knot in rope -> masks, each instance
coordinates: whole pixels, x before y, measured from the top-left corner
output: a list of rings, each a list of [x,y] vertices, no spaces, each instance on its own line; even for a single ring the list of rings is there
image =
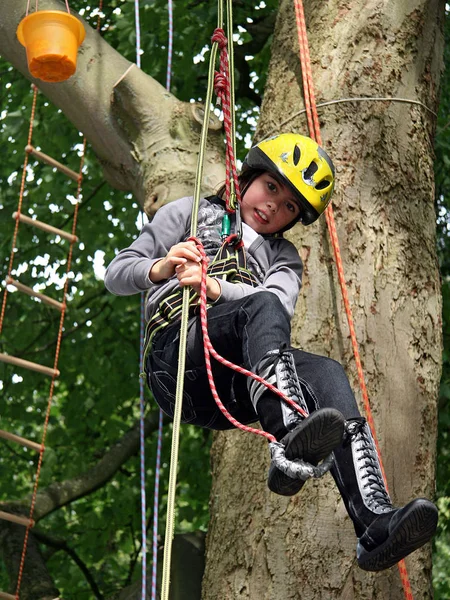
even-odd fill
[[[220,98],[223,101],[222,95],[226,93],[228,89],[228,79],[225,72],[215,72],[214,87],[216,93]]]
[[[216,28],[211,39],[212,43],[217,43],[221,51],[225,49],[227,47],[228,41],[225,34],[224,30],[221,28]]]

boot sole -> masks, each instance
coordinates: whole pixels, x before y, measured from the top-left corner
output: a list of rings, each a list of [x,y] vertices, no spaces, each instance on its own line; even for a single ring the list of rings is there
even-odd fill
[[[370,552],[366,551],[363,545],[358,542],[357,549],[357,557],[360,568],[367,571],[380,571],[392,567],[408,555],[428,542],[433,536],[436,530],[438,518],[438,511],[434,504],[425,499],[415,499],[410,506],[385,542]]]
[[[308,417],[292,432],[283,438],[282,442],[290,436],[285,447],[286,458],[291,459],[300,458],[311,464],[316,465],[330,454],[342,441],[344,433],[344,426],[345,420],[343,416],[338,410],[331,408],[324,408],[314,412]],[[271,464],[269,471],[268,480],[268,486],[271,491],[280,495],[291,496],[299,492],[303,486],[305,482],[299,479],[294,479],[286,475]]]

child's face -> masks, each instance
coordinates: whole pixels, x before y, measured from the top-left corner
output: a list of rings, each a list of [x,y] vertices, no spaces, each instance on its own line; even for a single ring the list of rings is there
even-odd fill
[[[297,217],[300,210],[291,191],[267,172],[259,176],[251,183],[244,196],[241,203],[241,216],[243,221],[257,232],[263,234],[268,234],[275,233],[283,229]]]

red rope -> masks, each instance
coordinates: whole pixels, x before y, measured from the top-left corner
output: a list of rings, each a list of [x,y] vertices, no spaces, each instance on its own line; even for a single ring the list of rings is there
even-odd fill
[[[201,241],[194,237],[188,238],[195,242],[202,256],[202,276],[200,296],[200,306],[201,324],[204,343],[205,363],[211,392],[217,405],[226,418],[237,428],[243,431],[262,436],[272,442],[276,441],[275,437],[267,432],[243,425],[230,414],[221,401],[216,388],[211,366],[211,356],[216,360],[229,368],[254,379],[262,384],[274,393],[304,417],[309,416],[302,408],[272,385],[257,375],[227,360],[216,352],[210,340],[207,327],[207,299],[206,288],[207,266],[208,260]],[[234,149],[232,137],[232,125],[229,63],[227,48],[227,39],[223,30],[217,27],[212,37],[212,42],[218,44],[220,51],[220,64],[219,71],[215,75],[215,91],[221,102],[224,118],[224,125],[226,137],[226,207],[228,212],[233,212],[234,208],[230,202],[231,187],[230,182],[233,177],[237,203],[241,201],[240,189],[235,161]],[[227,239],[230,244],[237,235],[234,234]],[[236,248],[244,245],[240,239]]]
[[[376,434],[373,416],[370,404],[359,351],[345,277],[339,243],[337,235],[332,205],[330,204],[325,213],[326,220],[335,258],[338,273],[338,277],[347,318],[360,387],[361,389],[365,414],[371,430],[379,457],[382,474],[387,490],[387,482],[379,445]],[[295,7],[296,19],[304,93],[305,105],[310,136],[322,147],[319,120],[315,98],[306,26],[302,0],[295,0]],[[406,600],[414,600],[405,563],[403,559],[398,566]]]
[[[309,415],[295,402],[286,396],[275,387],[254,373],[231,362],[216,352],[209,338],[208,329],[206,283],[208,260],[201,241],[194,237],[188,238],[195,242],[202,257],[202,279],[200,291],[200,317],[203,336],[206,369],[211,393],[218,407],[228,420],[238,429],[264,437],[271,442],[276,442],[276,438],[270,433],[244,425],[235,419],[224,406],[217,391],[211,366],[211,356],[216,360],[231,369],[254,379],[276,394],[305,418]],[[228,42],[223,29],[217,28],[214,32],[211,41],[218,44],[220,51],[220,64],[219,71],[215,75],[215,91],[221,102],[223,112],[226,143],[225,159],[226,177],[225,183],[226,197],[226,207],[228,212],[234,212],[234,207],[230,204],[231,186],[230,182],[233,177],[237,203],[241,203],[241,197],[232,137],[232,123],[230,97],[230,68],[228,58],[227,46]],[[242,239],[238,243],[237,248],[243,245]],[[230,243],[235,235],[228,237]]]
[[[230,80],[230,73],[227,47],[228,41],[222,28],[216,28],[212,37],[212,42],[218,44],[220,51],[220,61],[219,72],[215,72],[215,91],[221,103],[224,119],[224,125],[226,140],[226,207],[228,212],[234,212],[234,206],[230,204],[231,184],[231,177],[233,179],[237,203],[241,203],[241,198],[240,189],[235,161],[232,126],[231,105]]]
[[[201,241],[194,237],[188,239],[195,242],[200,252],[202,259],[202,277],[200,295],[200,306],[201,326],[203,334],[205,361],[208,379],[213,397],[218,407],[228,420],[237,428],[243,431],[253,433],[264,437],[271,442],[275,442],[276,438],[267,432],[244,425],[238,421],[230,414],[221,401],[216,388],[211,366],[211,356],[216,360],[225,366],[239,373],[252,378],[262,384],[268,389],[277,395],[305,418],[309,415],[297,404],[274,386],[252,372],[227,360],[216,352],[210,340],[207,325],[207,303],[206,284],[208,259],[205,252]]]

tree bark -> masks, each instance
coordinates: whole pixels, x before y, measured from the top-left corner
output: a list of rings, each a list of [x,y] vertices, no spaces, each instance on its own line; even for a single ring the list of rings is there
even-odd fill
[[[433,144],[443,46],[442,27],[444,1],[389,2],[385,1],[323,2],[311,0],[305,7],[317,102],[364,96],[404,98],[423,102],[430,110],[413,103],[371,101],[335,104],[320,110],[322,140],[337,166],[337,185],[334,201],[334,211],[366,380],[391,496],[398,506],[417,496],[433,497],[435,457],[437,395],[441,369],[441,307],[439,274],[436,256],[433,167]],[[377,574],[367,574],[356,566],[354,530],[330,476],[307,483],[300,494],[292,498],[275,497],[265,486],[269,457],[264,441],[238,432],[218,434],[212,451],[213,483],[203,599],[248,599],[395,599],[404,597],[397,568]],[[305,265],[303,288],[293,324],[292,344],[303,349],[330,356],[344,364],[359,403],[361,398],[345,314],[324,220],[310,227],[296,226],[290,236],[297,246]],[[293,2],[283,1],[280,7],[272,49],[272,60],[257,133],[259,140],[280,131],[308,132],[304,116],[292,116],[303,107],[299,59]],[[423,599],[430,598],[431,545],[406,558],[414,596]]]
[[[320,111],[323,142],[337,165],[338,182],[334,202],[338,230],[363,363],[391,494],[398,505],[417,495],[433,496],[437,395],[441,358],[440,290],[436,257],[432,154],[435,116],[418,104],[373,101],[335,104]],[[350,522],[330,477],[307,484],[301,494],[291,499],[273,496],[266,488],[268,453],[264,441],[234,431],[216,436],[212,455],[213,483],[207,565],[203,589],[204,599],[379,599],[403,597],[396,568],[374,576],[363,572],[355,564],[355,539]],[[185,194],[192,184],[200,127],[191,114],[191,105],[179,102],[152,79],[126,61],[88,28],[75,76],[61,85],[36,82],[45,95],[87,136],[111,185],[132,191],[150,215],[163,202]],[[330,0],[311,0],[305,5],[317,102],[360,96],[396,97],[419,100],[435,112],[442,59],[444,1]],[[304,286],[293,327],[293,345],[337,358],[345,365],[359,401],[360,397],[348,333],[324,221],[305,229],[297,226],[291,235],[305,263]],[[282,0],[276,27],[271,64],[257,137],[294,129],[307,133],[304,117],[293,115],[302,108],[301,81],[292,2]],[[14,34],[25,9],[14,0],[3,0],[0,24],[0,53],[28,78],[24,52]],[[416,598],[431,599],[429,547],[406,559]],[[222,178],[222,136],[215,133],[208,147],[204,188],[212,190]],[[39,8],[65,7],[55,0],[41,0]]]

